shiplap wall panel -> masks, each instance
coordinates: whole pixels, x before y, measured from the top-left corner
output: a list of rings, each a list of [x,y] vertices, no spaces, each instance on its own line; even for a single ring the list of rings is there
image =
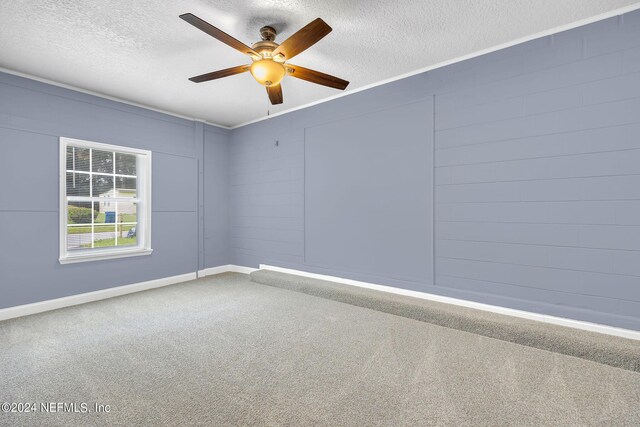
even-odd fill
[[[230,220],[230,242],[234,264],[251,266],[264,261],[261,254],[268,254],[269,259],[275,259],[286,262],[302,262],[304,251],[304,154],[303,131],[292,134],[274,137],[268,134],[259,134],[247,139],[236,139],[233,135],[230,150],[231,169],[230,176],[230,207],[232,214]]]
[[[232,263],[254,267],[262,263],[427,292],[559,316],[640,329],[640,234],[640,11],[634,12],[514,46],[234,130],[231,157]],[[320,266],[304,260],[305,216],[304,156],[299,155],[305,140],[305,130],[339,120],[356,123],[363,115],[433,98],[436,114],[423,117],[435,145],[434,242],[426,240],[435,250],[435,284],[432,280],[404,281],[406,271],[346,268],[338,262],[326,262]],[[393,135],[390,144],[411,134],[403,130],[402,121],[389,114],[379,120]],[[392,256],[412,258],[412,246],[395,243]],[[377,252],[366,240],[349,242],[365,256]],[[394,190],[430,191],[431,179]],[[418,233],[432,219],[426,215],[422,220],[403,224]],[[360,155],[385,157],[362,143]],[[375,191],[374,179],[362,178],[363,191]],[[420,204],[407,197],[402,208],[419,208]],[[317,257],[327,261],[329,244]],[[345,199],[345,210],[357,203]],[[415,159],[407,157],[403,164],[412,165]],[[273,144],[280,139],[280,150]]]
[[[600,316],[618,316],[621,324],[631,325],[640,312],[640,205],[640,28],[637,19],[614,18],[595,24],[592,32],[568,32],[553,36],[549,47],[530,49],[501,64],[512,68],[496,75],[501,78],[488,81],[486,66],[476,70],[476,86],[436,95],[435,141],[436,147],[436,285],[453,289],[542,302],[558,313],[563,305],[576,312],[598,312]]]
[[[0,245],[4,246],[0,258],[0,309],[25,304],[193,272],[200,268],[198,260],[199,242],[203,240],[202,228],[198,227],[199,204],[202,200],[199,190],[198,173],[201,169],[203,147],[202,128],[210,129],[214,139],[226,145],[229,131],[137,107],[0,72],[0,177],[2,181],[0,204]],[[59,264],[59,136],[151,150],[152,156],[152,241],[153,255],[64,265]],[[207,247],[212,252],[223,253],[222,264],[228,264],[226,240],[217,239]],[[215,180],[223,179],[227,171],[212,169],[208,179]],[[228,198],[216,199],[218,206],[227,206]],[[223,218],[226,229],[228,218]]]

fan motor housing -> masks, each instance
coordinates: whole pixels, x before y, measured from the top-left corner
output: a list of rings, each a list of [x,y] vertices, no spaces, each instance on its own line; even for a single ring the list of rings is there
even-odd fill
[[[267,40],[263,40],[255,43],[251,46],[253,50],[257,51],[259,53],[264,57],[271,57],[271,52],[277,48],[279,44],[272,41]]]
[[[261,38],[262,40],[257,42],[252,45],[252,48],[263,56],[263,58],[270,58],[272,53],[279,45],[275,40],[277,33],[273,27],[269,26],[265,26],[260,29]]]

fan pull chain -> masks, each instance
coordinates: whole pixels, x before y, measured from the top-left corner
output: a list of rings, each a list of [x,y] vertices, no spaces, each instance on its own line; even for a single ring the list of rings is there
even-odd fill
[[[267,119],[271,118],[270,117],[270,109],[271,103],[269,99],[267,99]]]

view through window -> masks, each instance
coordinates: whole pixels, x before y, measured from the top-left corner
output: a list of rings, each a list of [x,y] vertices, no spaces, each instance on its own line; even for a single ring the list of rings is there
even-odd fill
[[[149,153],[122,147],[108,146],[91,142],[63,139],[65,162],[64,184],[65,198],[64,208],[66,215],[64,226],[65,239],[62,258],[79,257],[85,254],[104,255],[106,249],[112,252],[121,249],[149,248],[145,239],[149,234],[143,217],[148,205],[145,201],[149,195],[145,187],[148,179],[145,175],[148,171]]]

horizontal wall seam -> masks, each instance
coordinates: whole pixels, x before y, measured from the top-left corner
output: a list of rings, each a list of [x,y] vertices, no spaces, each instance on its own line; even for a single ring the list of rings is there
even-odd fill
[[[475,146],[482,146],[492,144],[503,144],[512,142],[521,142],[528,139],[533,140],[550,136],[559,135],[563,135],[575,133],[576,134],[589,132],[594,130],[611,129],[631,127],[638,127],[638,124],[634,123],[624,123],[592,129],[577,129],[558,132],[550,134],[519,137],[515,137],[506,139],[468,144],[437,148],[436,150],[439,151],[462,149]],[[604,152],[611,151],[627,150],[626,148],[624,149],[607,150]],[[577,154],[589,154],[592,152],[585,152],[583,153],[574,153]],[[637,148],[628,148],[632,150]],[[536,142],[532,142],[534,145]],[[574,155],[573,153],[568,155]]]
[[[613,251],[636,252],[640,252],[640,249],[611,248],[601,247],[580,246],[562,245],[558,245],[535,243],[512,242],[498,241],[487,240],[467,239],[463,239],[443,238],[441,237],[436,240],[449,241],[469,242],[486,243],[492,243],[507,244],[528,246],[551,247],[564,248],[587,249],[602,250]]]
[[[487,86],[501,82],[506,82],[508,83],[516,79],[525,77],[540,72],[548,72],[553,69],[576,64],[587,61],[594,60],[598,58],[634,50],[640,47],[640,43],[638,46],[619,49],[609,50],[603,53],[595,55],[582,55],[577,59],[550,66],[537,69],[533,71],[526,71],[525,66],[521,73],[503,79],[477,83],[474,87],[480,87]],[[439,92],[434,89],[434,93],[440,95],[448,95],[468,91],[468,87]],[[478,64],[465,69],[465,71],[471,71],[483,64]],[[584,83],[580,83],[573,85],[569,85],[558,87],[558,89],[579,85]],[[549,48],[549,46],[545,46],[533,50],[539,50]],[[559,33],[553,33],[545,37],[552,37]],[[619,75],[623,75],[634,74],[631,71],[630,73],[618,74]],[[586,47],[583,40],[583,49]],[[611,76],[602,78],[603,79],[611,78]],[[476,105],[486,105],[484,103]],[[602,79],[598,79],[593,81],[598,81]],[[524,56],[520,54],[524,58]]]
[[[574,292],[570,292],[559,290],[544,288],[513,283],[488,280],[454,275],[444,274],[440,274],[436,277],[449,277],[459,279],[473,280],[473,281],[490,283],[531,289],[559,293],[569,295],[579,295],[594,298],[600,298],[608,300],[621,301],[625,302],[640,303],[640,300],[635,300],[598,295]],[[445,287],[447,289],[457,289],[465,291],[465,289]],[[489,295],[504,296],[499,294],[491,294]],[[522,300],[525,301],[531,302],[532,300]],[[533,300],[533,302],[537,302],[539,301]],[[487,294],[483,293],[481,294],[485,295]],[[566,307],[572,307],[571,305]]]
[[[495,99],[491,101],[468,105],[458,108],[448,108],[440,112],[436,112],[436,119],[440,116],[444,116],[466,110],[470,110],[487,106],[487,105],[520,99],[526,100],[528,96],[560,91],[564,89],[585,86],[598,82],[603,82],[607,80],[611,80],[634,75],[640,73],[637,71],[625,72],[611,76],[604,77],[573,84],[568,84],[547,89],[523,93],[518,95]],[[598,105],[598,103],[592,104],[588,103],[584,104],[581,103],[579,107],[574,107],[553,111],[563,111],[568,109],[584,107],[594,105]],[[622,101],[635,98],[633,97],[620,98],[615,100],[604,102],[611,102]],[[487,84],[497,84],[506,80],[499,80]],[[553,68],[560,68],[563,66],[541,69],[547,71]],[[631,51],[638,48],[624,49],[624,51]],[[459,90],[462,92],[471,90],[468,88]],[[516,78],[522,78],[525,74],[513,77]],[[443,128],[439,130],[454,129],[452,128]],[[472,90],[476,90],[477,86],[474,86]],[[575,62],[561,64],[567,65]]]
[[[532,114],[524,114],[506,118],[494,120],[481,121],[481,122],[447,128],[437,128],[435,132],[438,133],[461,129],[471,128],[483,125],[489,125],[521,119],[533,118],[539,116],[552,115],[568,111],[577,110],[609,104],[619,103],[622,102],[639,99],[640,101],[640,96],[635,96],[626,98],[600,102],[596,103],[586,104],[581,103],[581,104],[577,106],[564,108]],[[637,123],[636,121],[631,123]]]
[[[298,228],[294,228],[274,227],[268,226],[262,227],[258,226],[236,225],[231,225],[231,227],[237,229],[258,230],[268,230],[289,231],[297,231],[295,232],[301,231],[299,232],[305,231],[303,227]]]
[[[22,127],[16,126],[12,126],[5,124],[0,123],[0,128],[21,132],[53,137],[54,138],[58,138],[66,135],[60,135],[44,132]],[[156,150],[149,150],[154,154],[160,154],[177,157],[183,158],[194,159],[198,158],[195,156],[191,156],[185,155]]]
[[[192,128],[193,123],[198,120],[192,119],[180,118],[174,116],[174,120],[156,117],[138,112],[112,106],[102,105],[98,103],[67,96],[33,88],[25,85],[17,85],[1,81],[0,80],[0,85],[3,85],[42,94],[85,104],[88,104],[100,108],[109,109],[127,114],[131,114],[148,119],[159,121],[189,128]],[[102,95],[94,95],[68,89],[67,90],[74,93],[81,93],[89,97],[94,97],[111,101],[115,104],[127,102],[123,100],[117,100],[106,98]],[[124,104],[130,106],[132,110],[139,109],[141,110],[154,111],[145,107],[136,106],[129,104]],[[155,113],[161,115],[166,113],[156,112]],[[188,123],[182,123],[179,121],[184,121]]]
[[[446,147],[437,147],[436,143],[436,150],[440,150],[456,148],[476,146],[493,143],[513,141],[518,141],[533,138],[556,135],[563,135],[573,133],[588,131],[621,127],[638,124],[640,124],[640,117],[638,121],[628,122],[613,125],[581,128],[545,133],[536,134],[517,137],[512,137],[500,139],[491,139],[493,140],[464,144],[454,145]]]
[[[471,201],[455,201],[451,202],[439,201],[435,203],[439,205],[454,204],[481,204],[512,203],[567,203],[590,202],[617,202],[640,201],[640,198],[631,198],[627,199],[559,199],[522,200],[493,200]]]
[[[376,109],[367,110],[367,111],[353,115],[347,116],[343,116],[339,118],[333,119],[318,123],[314,123],[310,125],[304,127],[305,131],[316,127],[323,126],[333,123],[349,120],[360,118],[371,114],[378,113],[394,109],[400,107],[416,104],[422,103],[427,101],[431,101],[434,94],[432,92],[418,98],[414,98],[409,101],[397,102],[390,104],[385,105]]]
[[[270,215],[272,216],[266,215],[237,215],[233,218],[254,219],[286,219],[288,220],[299,219],[303,218],[300,216],[296,216]]]
[[[295,240],[273,239],[264,238],[250,237],[245,237],[233,236],[233,239],[248,241],[265,242],[273,243],[290,244],[301,244],[300,242]],[[265,230],[269,230],[269,228],[265,228]],[[235,246],[238,247],[240,246]]]
[[[547,178],[518,179],[510,180],[482,181],[464,182],[450,183],[436,184],[436,187],[448,187],[462,185],[478,185],[487,184],[506,183],[529,182],[551,181],[570,180],[615,177],[640,176],[640,173],[626,173],[624,174],[613,174],[599,175],[577,176]]]
[[[300,253],[291,253],[281,252],[270,250],[269,253],[270,256],[277,256],[294,257],[302,259],[303,255]],[[248,251],[247,253],[251,254],[262,255],[262,253],[254,249],[242,247],[240,246],[232,246],[232,250]]]
[[[640,151],[640,140],[638,141],[639,147],[635,148],[625,148],[608,150],[604,150],[572,153],[543,156],[524,157],[511,159],[493,160],[467,163],[447,164],[442,164],[438,166],[433,166],[437,169],[444,168],[450,168],[479,165],[488,164],[505,163],[523,161],[532,160],[549,159],[570,157],[585,156],[591,155],[611,153],[633,151]],[[455,148],[453,147],[449,149]]]
[[[626,227],[640,227],[640,224],[622,224],[600,223],[580,223],[558,222],[537,222],[515,221],[498,221],[476,220],[452,220],[438,219],[438,222],[445,223],[465,223],[488,224],[506,224],[513,225],[511,224],[524,225],[557,225],[573,227],[587,226]]]
[[[241,187],[255,185],[264,185],[265,181],[263,180],[261,181],[252,182],[246,183],[233,183],[229,185],[232,187]],[[293,183],[297,183],[301,182],[298,180],[289,179],[285,180],[271,180],[266,183],[270,185],[274,184]],[[302,194],[301,190],[296,192]]]
[[[574,269],[570,268],[557,267],[544,265],[529,264],[501,261],[497,261],[460,257],[438,256],[435,258],[454,260],[478,262],[490,264],[509,265],[553,270],[577,272],[580,273],[597,274],[619,276],[633,278],[640,278],[640,275],[626,274],[607,271],[595,270]]]
[[[23,209],[0,209],[0,212],[4,212],[9,213],[13,212],[18,213],[57,213],[60,211],[58,210],[51,210]]]

